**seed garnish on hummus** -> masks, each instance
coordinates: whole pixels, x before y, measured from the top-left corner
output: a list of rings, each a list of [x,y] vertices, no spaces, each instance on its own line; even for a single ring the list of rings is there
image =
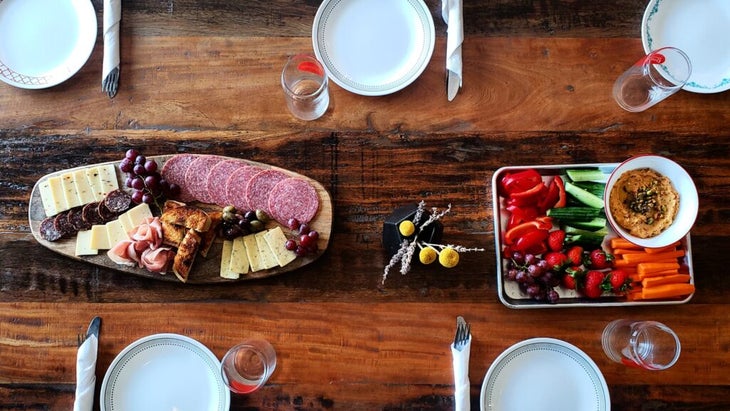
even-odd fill
[[[611,213],[618,225],[633,235],[640,238],[648,238],[656,236],[670,226],[676,217],[679,206],[679,195],[667,177],[649,168],[641,168],[623,173],[616,182],[611,191],[609,205]]]

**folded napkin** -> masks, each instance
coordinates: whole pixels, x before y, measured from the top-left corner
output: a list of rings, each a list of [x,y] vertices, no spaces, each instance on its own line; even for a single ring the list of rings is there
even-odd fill
[[[462,0],[442,0],[442,17],[447,25],[447,38],[446,67],[448,74],[447,94],[450,102],[455,96],[457,91],[462,85],[462,44],[464,39],[463,30],[463,25]]]
[[[121,15],[121,0],[104,0],[103,27],[104,55],[103,53],[102,84],[102,89],[109,94],[109,97],[113,97],[116,92],[119,73],[120,58],[119,35]],[[109,82],[113,83],[113,87],[104,87],[105,82]]]
[[[466,345],[463,346],[459,352],[452,343],[451,348],[453,359],[454,381],[455,389],[455,411],[470,411],[470,383],[468,373],[469,366],[470,348],[472,340],[470,336]]]
[[[93,410],[96,376],[96,364],[98,348],[98,340],[95,335],[90,335],[81,345],[77,353],[76,378],[77,383],[74,406],[74,411],[88,411]]]

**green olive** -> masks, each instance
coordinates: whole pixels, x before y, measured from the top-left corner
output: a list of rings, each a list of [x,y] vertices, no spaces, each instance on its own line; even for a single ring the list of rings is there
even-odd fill
[[[251,231],[254,232],[259,232],[263,230],[264,228],[264,224],[262,221],[258,220],[254,220],[250,222]]]
[[[232,222],[236,220],[236,217],[234,213],[229,211],[223,211],[222,216],[223,221]]]
[[[228,205],[224,207],[222,211],[224,213],[228,212],[231,213],[235,213],[236,211],[235,207],[232,205]]]
[[[268,222],[270,218],[269,217],[267,213],[264,210],[258,209],[255,211],[256,219],[264,223]]]

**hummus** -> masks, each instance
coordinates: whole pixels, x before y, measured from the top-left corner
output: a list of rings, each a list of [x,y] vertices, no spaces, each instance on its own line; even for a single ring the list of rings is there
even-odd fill
[[[632,235],[641,238],[650,238],[658,235],[671,225],[677,214],[679,206],[679,195],[668,178],[649,168],[643,168],[625,172],[619,178],[611,189],[609,205],[611,213],[616,223]]]

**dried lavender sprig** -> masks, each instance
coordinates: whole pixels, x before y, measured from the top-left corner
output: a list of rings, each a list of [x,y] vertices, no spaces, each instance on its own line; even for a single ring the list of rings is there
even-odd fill
[[[384,284],[387,278],[390,269],[395,266],[397,262],[401,260],[410,245],[408,241],[404,240],[401,244],[401,246],[397,253],[393,255],[388,265],[385,267],[382,279],[381,284]]]

